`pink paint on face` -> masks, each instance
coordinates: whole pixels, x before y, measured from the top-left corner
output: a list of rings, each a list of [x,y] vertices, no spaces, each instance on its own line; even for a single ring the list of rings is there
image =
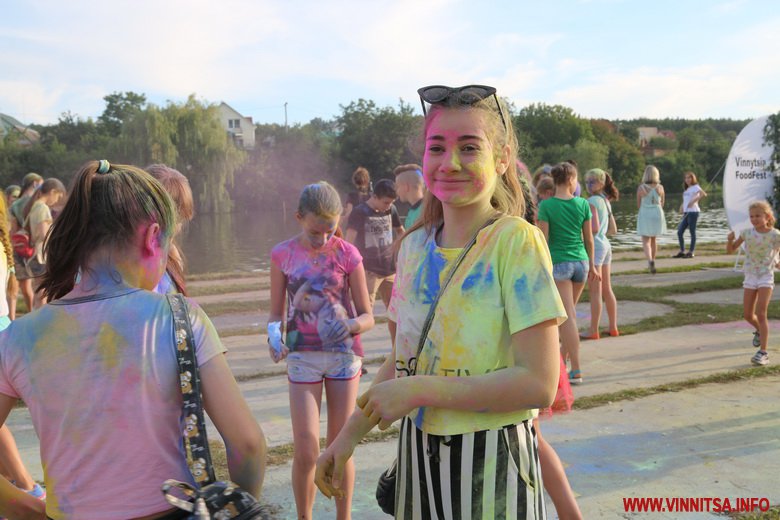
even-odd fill
[[[462,206],[488,201],[495,188],[498,176],[497,166],[492,145],[488,138],[485,121],[478,110],[443,109],[436,112],[428,127],[423,160],[423,177],[430,192],[445,205]]]

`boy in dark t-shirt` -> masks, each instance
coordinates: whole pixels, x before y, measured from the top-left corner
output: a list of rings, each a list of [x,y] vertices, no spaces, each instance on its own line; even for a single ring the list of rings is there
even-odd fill
[[[405,232],[393,202],[397,197],[394,183],[384,178],[375,184],[373,193],[367,201],[356,206],[351,213],[348,220],[345,239],[356,246],[363,257],[363,264],[365,269],[370,300],[372,307],[378,291],[386,307],[389,305],[395,271],[395,264],[393,252],[394,238]]]

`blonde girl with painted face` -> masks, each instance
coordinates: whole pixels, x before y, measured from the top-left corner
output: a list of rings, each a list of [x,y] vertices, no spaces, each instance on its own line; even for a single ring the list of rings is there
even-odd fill
[[[780,252],[780,231],[775,228],[776,217],[770,204],[766,200],[753,202],[749,207],[749,217],[752,228],[741,231],[738,238],[732,230],[727,237],[727,253],[734,253],[744,244],[745,251],[743,295],[744,318],[754,329],[752,345],[759,349],[751,359],[752,364],[760,366],[766,365],[769,360],[767,349],[769,329],[767,313],[774,286],[774,271],[777,265]]]
[[[151,291],[164,273],[176,218],[173,202],[160,184],[139,168],[94,160],[84,165],[74,178],[67,203],[51,229],[45,248],[48,264],[40,286],[49,304],[14,321],[0,336],[0,424],[20,398],[26,403],[41,446],[41,459],[47,493],[46,516],[56,519],[146,519],[179,518],[160,492],[161,483],[171,478],[195,485],[183,449],[182,393],[174,338],[173,315],[165,296]],[[230,479],[258,497],[264,472],[265,443],[260,429],[245,402],[225,360],[224,349],[210,320],[194,302],[190,302],[189,314],[200,375],[204,407],[226,444]]]
[[[536,409],[550,405],[555,395],[559,373],[557,326],[566,316],[552,278],[550,257],[541,232],[523,219],[524,202],[515,169],[517,145],[511,123],[493,87],[471,86],[454,89],[438,86],[419,89],[425,112],[423,174],[428,190],[421,219],[407,232],[401,243],[389,316],[397,325],[392,354],[381,367],[369,390],[358,399],[359,409],[318,462],[317,484],[328,497],[342,494],[344,469],[360,439],[377,424],[381,430],[400,420],[395,518],[545,518],[544,503],[533,419]],[[428,311],[457,257],[475,235],[476,239],[440,298],[420,355],[416,352]]]
[[[292,468],[292,486],[299,518],[311,519],[316,492],[314,480],[315,464],[320,451],[320,410],[323,386],[327,396],[327,443],[332,442],[354,410],[362,364],[363,349],[360,334],[370,329],[374,323],[361,256],[356,247],[337,235],[342,206],[337,191],[325,181],[305,186],[301,194],[296,217],[301,226],[301,233],[275,246],[271,253],[271,308],[269,316],[269,353],[275,362],[287,358],[290,406],[295,450]],[[337,519],[350,519],[354,468],[350,463],[345,469],[343,484],[344,495],[337,503]],[[282,327],[285,332],[283,342],[279,332]]]

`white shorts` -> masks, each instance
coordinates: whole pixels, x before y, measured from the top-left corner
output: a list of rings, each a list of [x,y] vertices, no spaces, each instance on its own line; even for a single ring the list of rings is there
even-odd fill
[[[746,273],[745,274],[743,285],[743,288],[748,289],[752,289],[754,290],[763,287],[774,288],[774,275],[773,271],[768,273],[763,275],[757,275]]]
[[[318,351],[297,351],[287,355],[288,380],[293,383],[309,384],[314,383],[321,383],[324,379],[333,380],[349,380],[361,375],[362,359],[354,353]]]

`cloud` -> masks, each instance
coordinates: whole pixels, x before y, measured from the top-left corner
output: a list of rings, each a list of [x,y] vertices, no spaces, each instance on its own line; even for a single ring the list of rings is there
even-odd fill
[[[62,95],[62,89],[47,89],[35,82],[12,80],[0,80],[0,111],[12,116],[24,123],[47,123],[57,119],[58,112],[57,108]]]
[[[751,88],[748,80],[736,78],[709,65],[689,68],[665,69],[646,67],[620,71],[614,70],[592,76],[586,85],[558,89],[553,93],[552,102],[573,107],[585,117],[629,118],[638,117],[670,117],[699,118],[717,116],[715,107],[729,106],[743,98]]]
[[[165,0],[117,0],[109,2],[32,0],[11,6],[0,21],[0,69],[6,79],[0,86],[0,111],[36,122],[54,122],[62,110],[96,118],[104,108],[102,97],[111,92],[129,90],[144,93],[154,102],[183,101],[191,92],[210,101],[225,100],[240,111],[266,122],[268,113],[283,117],[283,103],[289,100],[291,120],[303,121],[315,117],[330,117],[344,104],[361,97],[393,105],[400,96],[416,105],[415,89],[422,85],[440,83],[456,86],[476,82],[491,84],[520,108],[532,102],[561,103],[580,113],[600,117],[668,116],[672,117],[745,116],[753,109],[766,114],[780,82],[780,19],[767,17],[755,24],[739,0],[721,2],[702,14],[712,26],[688,40],[659,32],[654,36],[658,52],[631,52],[639,37],[617,31],[604,41],[566,30],[564,13],[556,15],[563,21],[555,26],[513,21],[513,6],[498,6],[492,18],[466,0],[378,0],[372,3],[349,0],[283,2],[279,0]],[[600,16],[600,2],[570,4],[565,14],[587,25],[589,17]],[[634,11],[625,2],[621,8],[609,12]]]

